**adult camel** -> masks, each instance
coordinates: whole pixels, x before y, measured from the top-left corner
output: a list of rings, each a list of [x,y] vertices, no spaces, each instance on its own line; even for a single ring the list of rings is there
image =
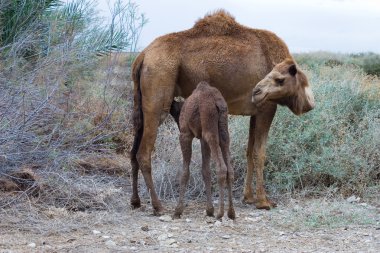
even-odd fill
[[[140,168],[151,197],[155,215],[160,215],[164,210],[155,190],[151,169],[151,155],[155,142],[159,125],[169,113],[178,121],[178,111],[173,97],[181,96],[185,98],[189,96],[200,81],[205,81],[220,90],[227,103],[229,114],[251,116],[247,152],[248,166],[245,180],[243,201],[252,204],[261,209],[270,209],[276,205],[267,198],[264,186],[263,174],[265,155],[265,150],[269,129],[277,108],[277,104],[289,107],[297,116],[314,108],[314,99],[306,77],[296,64],[285,43],[278,37],[269,31],[249,28],[239,24],[230,14],[222,9],[197,21],[193,28],[180,32],[168,34],[156,39],[136,57],[132,67],[132,76],[134,83],[134,111],[133,115],[135,134],[131,155],[132,174],[133,178],[131,204],[135,208],[140,207],[141,203],[138,193],[138,172]],[[252,183],[254,170],[256,174],[256,198],[253,194]]]

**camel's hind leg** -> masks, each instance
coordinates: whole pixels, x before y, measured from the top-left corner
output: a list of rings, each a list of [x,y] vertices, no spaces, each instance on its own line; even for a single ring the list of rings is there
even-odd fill
[[[229,205],[227,214],[230,219],[235,219],[236,215],[235,216],[235,211],[233,205],[233,201],[232,188],[234,181],[234,171],[231,162],[229,147],[230,142],[227,127],[226,127],[224,131],[221,127],[219,130],[220,132],[219,137],[220,135],[220,145],[224,160],[225,163],[227,168],[227,183],[228,195]]]
[[[201,139],[202,161],[202,174],[205,185],[206,195],[207,200],[206,207],[206,212],[207,216],[214,216],[214,209],[212,201],[211,190],[211,180],[210,159],[210,149],[208,145],[205,141]]]
[[[183,167],[180,179],[179,196],[177,207],[175,208],[175,212],[173,218],[180,218],[183,212],[184,208],[184,197],[190,174],[189,167],[191,161],[192,149],[192,142],[193,136],[189,133],[181,133],[180,136],[180,141],[181,149],[183,156]]]
[[[219,145],[219,138],[213,134],[209,134],[208,136],[207,133],[205,139],[209,146],[211,151],[211,154],[216,163],[217,167],[217,174],[219,189],[219,210],[216,218],[221,219],[224,215],[224,191],[227,175],[227,168],[224,161],[221,149]]]
[[[166,117],[169,112],[171,103],[173,99],[174,86],[175,86],[174,82],[166,82],[169,83],[173,83],[173,85],[167,85],[163,87],[155,81],[159,79],[161,84],[162,80],[156,76],[154,80],[147,79],[142,79],[142,84],[141,88],[142,94],[143,128],[143,132],[141,142],[137,154],[137,160],[145,181],[148,191],[150,194],[151,200],[155,215],[161,215],[164,210],[156,192],[152,176],[151,157],[157,135],[158,128],[162,120]],[[152,88],[157,86],[157,89]]]
[[[157,134],[158,126],[159,128],[160,119],[155,113],[144,112],[144,128],[142,137],[139,149],[137,153],[137,157],[138,163],[142,173],[147,187],[150,194],[152,205],[154,209],[154,214],[159,216],[163,212],[163,208],[157,194],[155,190],[154,184],[152,176],[151,159],[151,154],[153,150]]]
[[[138,208],[142,205],[141,204],[140,198],[138,194],[138,177],[139,167],[136,155],[139,148],[143,132],[143,127],[141,126],[136,132],[135,134],[134,141],[131,153],[131,157],[132,177],[132,191],[131,204],[133,208]]]

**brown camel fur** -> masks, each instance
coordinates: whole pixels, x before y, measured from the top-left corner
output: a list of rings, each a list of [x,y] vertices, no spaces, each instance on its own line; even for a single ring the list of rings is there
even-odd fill
[[[180,127],[180,143],[183,156],[183,166],[182,175],[180,179],[179,201],[174,214],[174,218],[179,218],[183,212],[184,208],[184,196],[190,173],[189,168],[192,152],[192,141],[194,137],[200,139],[202,152],[202,174],[206,189],[207,205],[206,212],[208,216],[214,216],[214,209],[211,196],[211,182],[210,159],[210,153],[217,166],[217,173],[219,189],[219,211],[217,215],[218,220],[224,216],[224,188],[227,181],[228,195],[229,201],[228,218],[235,219],[235,213],[232,198],[232,186],[234,178],[234,172],[230,162],[228,123],[228,107],[222,95],[216,88],[212,87],[206,82],[202,81],[197,86],[190,96],[186,100],[183,105],[180,115],[179,123]]]
[[[196,22],[193,28],[180,32],[168,34],[158,38],[142,51],[135,60],[132,67],[132,75],[134,83],[134,120],[135,136],[131,156],[131,160],[133,179],[133,188],[131,203],[135,208],[141,205],[138,193],[138,172],[140,168],[150,195],[155,214],[161,214],[163,208],[155,190],[151,169],[151,157],[157,134],[158,127],[169,112],[175,117],[177,122],[179,114],[173,101],[176,96],[188,97],[200,81],[206,81],[219,90],[227,103],[229,114],[251,116],[247,153],[248,165],[245,181],[243,202],[255,204],[259,208],[269,209],[275,205],[267,198],[264,186],[263,174],[265,155],[265,149],[269,129],[278,104],[287,106],[297,115],[304,113],[312,109],[314,105],[313,97],[306,77],[293,60],[285,43],[274,34],[268,31],[248,28],[237,23],[234,18],[222,10],[206,16]],[[256,198],[254,197],[252,188],[253,172],[256,171]],[[272,85],[271,81],[275,75],[281,75],[285,80]],[[252,97],[252,90],[262,79],[266,80],[260,84],[261,90]],[[278,88],[265,89],[266,83],[271,86],[281,87],[282,92],[278,92]],[[277,96],[271,97],[271,91],[276,92]]]

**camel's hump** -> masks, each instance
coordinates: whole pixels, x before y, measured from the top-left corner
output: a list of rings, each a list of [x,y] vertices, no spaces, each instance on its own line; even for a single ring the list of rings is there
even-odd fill
[[[240,24],[236,22],[234,17],[226,11],[221,9],[216,11],[212,13],[206,14],[205,17],[200,19],[194,24],[193,29],[198,33],[206,35],[228,35],[237,32],[241,26]]]

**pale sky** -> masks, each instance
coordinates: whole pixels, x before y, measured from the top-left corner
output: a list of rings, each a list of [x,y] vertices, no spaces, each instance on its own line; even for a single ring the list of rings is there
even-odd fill
[[[149,20],[142,32],[139,45],[140,51],[157,37],[169,33],[183,30],[192,27],[195,21],[202,17],[207,13],[222,8],[231,13],[239,23],[254,28],[266,29],[274,32],[286,42],[292,52],[326,51],[347,53],[354,52],[366,52],[370,51],[380,53],[380,0],[260,0],[194,0],[190,1],[170,0],[134,0],[139,6],[139,11],[144,13]],[[98,0],[100,9],[108,11],[107,2],[112,0]]]

